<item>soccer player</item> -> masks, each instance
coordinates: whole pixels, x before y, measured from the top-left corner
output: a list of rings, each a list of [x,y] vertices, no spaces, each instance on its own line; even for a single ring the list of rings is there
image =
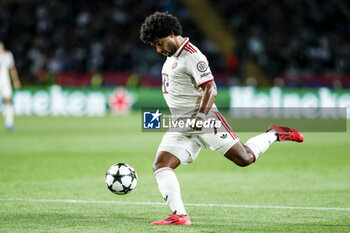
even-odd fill
[[[10,77],[11,75],[13,86],[16,89],[20,88],[21,85],[15,65],[13,56],[10,51],[6,51],[3,42],[0,41],[0,94],[2,98],[4,103],[3,112],[5,122],[5,126],[8,131],[12,131],[14,127],[14,112],[12,102],[12,90]]]
[[[192,225],[191,221],[184,207],[180,193],[180,186],[174,171],[180,164],[187,164],[193,162],[202,148],[209,148],[217,151],[236,164],[243,167],[253,163],[261,155],[266,151],[273,142],[280,141],[290,141],[303,142],[303,135],[294,128],[271,125],[266,132],[250,139],[244,144],[240,142],[239,138],[232,130],[222,115],[216,108],[214,103],[217,93],[215,82],[206,58],[195,45],[190,42],[188,38],[181,36],[182,28],[177,18],[168,13],[156,12],[146,18],[140,30],[140,38],[144,43],[148,43],[155,47],[157,51],[167,57],[162,69],[162,87],[163,95],[171,112],[175,109],[182,109],[187,114],[192,114],[195,121],[193,131],[177,132],[168,132],[164,135],[157,152],[153,168],[160,192],[172,211],[167,218],[151,223],[155,225]],[[209,117],[221,122],[225,132],[219,132],[215,130],[211,132],[203,132],[203,122]]]

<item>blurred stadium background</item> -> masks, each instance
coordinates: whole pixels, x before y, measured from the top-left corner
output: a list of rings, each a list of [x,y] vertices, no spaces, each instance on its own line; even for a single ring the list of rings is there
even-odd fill
[[[49,84],[53,82],[61,85],[88,86],[92,75],[101,72],[110,73],[103,84],[108,85],[128,85],[128,76],[133,73],[140,75],[140,86],[156,86],[160,84],[159,70],[164,58],[155,53],[153,49],[139,41],[139,28],[145,17],[155,11],[168,11],[178,17],[183,25],[184,35],[189,37],[207,55],[220,86],[255,84],[246,82],[249,77],[257,79],[257,86],[284,85],[288,87],[317,87],[321,86],[336,87],[350,87],[349,75],[350,71],[350,53],[349,36],[350,11],[348,2],[339,0],[323,1],[312,0],[292,2],[283,0],[273,4],[267,0],[258,0],[253,2],[240,0],[232,1],[173,1],[169,0],[161,1],[154,0],[138,1],[113,0],[97,1],[78,1],[2,0],[0,7],[0,37],[14,54],[23,82],[30,84]],[[305,74],[311,77],[305,79]]]
[[[146,16],[156,11],[168,11],[178,17],[183,27],[183,32],[207,57],[219,88],[216,104],[220,107],[347,107],[350,111],[350,2],[345,0],[298,0],[294,1],[246,0],[145,0],[141,1],[115,0],[49,0],[0,0],[0,39],[13,54],[23,87],[14,92],[13,100],[16,114],[14,132],[8,133],[0,126],[0,232],[149,232],[172,231],[167,228],[152,228],[149,223],[164,217],[169,208],[163,205],[151,167],[162,133],[142,133],[141,128],[141,107],[167,107],[162,97],[160,70],[165,58],[139,40],[139,29]],[[215,152],[204,150],[194,164],[177,168],[184,201],[194,223],[193,227],[171,229],[177,232],[350,232],[349,133],[306,132],[304,144],[276,144],[253,165],[243,169],[233,166]],[[112,195],[104,186],[104,173],[113,163],[126,162],[134,166],[139,175],[139,183],[135,191],[123,197]],[[243,142],[257,133],[238,132]],[[196,205],[214,202],[214,206]]]
[[[46,110],[59,102],[57,98],[61,96],[58,88],[50,92],[50,85],[58,85],[71,94],[71,87],[88,92],[90,87],[94,87],[96,96],[76,95],[70,99],[86,104],[81,109],[90,108],[104,101],[107,108],[94,115],[103,115],[114,107],[114,114],[130,107],[136,109],[145,104],[140,102],[145,96],[154,95],[156,104],[164,106],[158,90],[161,84],[160,71],[164,57],[156,53],[154,48],[143,44],[139,39],[139,29],[145,17],[155,11],[167,11],[177,16],[183,25],[183,36],[189,36],[192,42],[199,47],[208,58],[218,86],[224,89],[234,86],[266,87],[294,88],[300,96],[299,88],[308,88],[314,97],[306,96],[308,106],[350,106],[350,97],[343,91],[350,87],[350,51],[349,36],[350,7],[348,2],[339,0],[325,1],[307,0],[272,2],[267,0],[247,1],[199,1],[189,0],[177,1],[167,0],[163,1],[149,0],[140,2],[120,0],[92,1],[79,1],[3,0],[0,4],[0,36],[7,48],[13,52],[21,79],[24,84],[22,94],[14,97],[17,115],[46,115],[55,110]],[[292,101],[283,105],[295,107],[304,105]],[[60,115],[90,115],[86,109],[85,113],[63,113]],[[126,92],[121,89],[114,93],[115,87],[136,88]],[[41,89],[47,90],[47,98],[43,93],[38,97],[34,94]],[[45,110],[29,108],[30,103]],[[23,93],[27,88],[33,96],[29,102],[29,92]],[[244,105],[260,106],[253,101]],[[330,89],[320,93],[319,87]],[[263,101],[261,106],[274,105]],[[158,91],[145,92],[155,87]],[[96,94],[96,88],[100,88],[100,95]],[[227,95],[233,95],[231,89]],[[222,103],[228,107],[227,101]]]

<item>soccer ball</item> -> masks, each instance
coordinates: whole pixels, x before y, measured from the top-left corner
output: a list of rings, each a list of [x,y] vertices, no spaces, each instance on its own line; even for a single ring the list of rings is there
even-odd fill
[[[134,189],[136,187],[138,179],[137,173],[133,167],[125,163],[117,163],[109,168],[107,172],[106,171],[105,182],[106,184],[108,189],[115,194],[124,195],[128,193]]]

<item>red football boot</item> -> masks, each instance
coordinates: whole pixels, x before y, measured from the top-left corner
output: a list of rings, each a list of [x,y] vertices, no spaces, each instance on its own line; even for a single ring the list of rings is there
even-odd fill
[[[304,138],[304,137],[297,129],[289,127],[284,127],[277,125],[270,125],[267,131],[265,132],[272,130],[276,131],[277,139],[279,141],[288,141],[303,142]]]
[[[192,225],[191,221],[188,215],[184,216],[185,215],[170,214],[167,216],[169,217],[162,220],[150,223],[153,225]]]

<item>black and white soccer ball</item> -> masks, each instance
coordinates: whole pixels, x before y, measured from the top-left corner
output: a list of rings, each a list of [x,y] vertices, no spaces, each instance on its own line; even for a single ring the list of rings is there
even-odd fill
[[[106,184],[108,189],[115,194],[124,195],[135,189],[136,185],[137,185],[138,177],[136,172],[134,168],[128,164],[124,163],[117,163],[109,168],[107,172],[106,171],[105,182]]]

